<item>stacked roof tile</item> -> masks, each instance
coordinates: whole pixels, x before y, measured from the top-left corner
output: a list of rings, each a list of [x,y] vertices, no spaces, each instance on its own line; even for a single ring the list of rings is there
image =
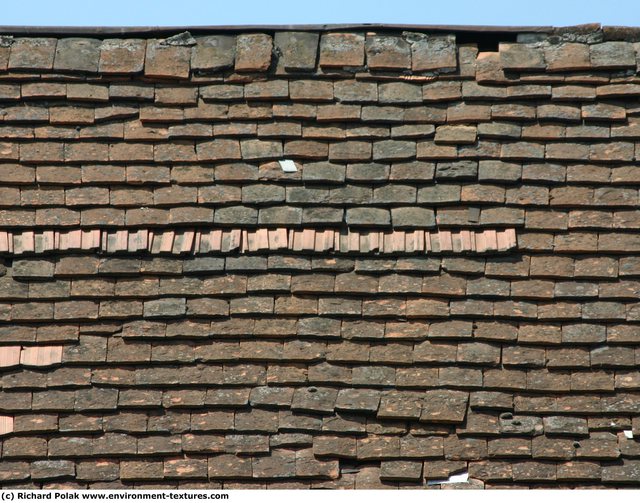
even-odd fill
[[[321,30],[242,29],[196,33],[71,36],[0,36],[0,485],[4,488],[296,488],[597,487],[640,486],[640,211],[639,30],[586,27],[499,32],[358,27]],[[283,170],[280,161],[294,162],[296,171]]]

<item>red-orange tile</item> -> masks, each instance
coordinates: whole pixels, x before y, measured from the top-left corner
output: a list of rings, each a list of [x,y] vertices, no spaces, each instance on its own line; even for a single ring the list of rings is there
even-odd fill
[[[5,415],[0,415],[0,435],[5,435],[14,432],[14,417]]]
[[[9,367],[17,365],[20,363],[21,346],[4,346],[0,348],[0,367]]]
[[[62,362],[62,354],[63,346],[31,346],[29,347],[23,347],[20,358],[20,364],[28,366],[46,366]]]

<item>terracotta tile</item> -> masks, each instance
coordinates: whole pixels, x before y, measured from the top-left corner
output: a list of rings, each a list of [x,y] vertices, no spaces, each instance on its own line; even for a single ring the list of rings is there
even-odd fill
[[[414,253],[415,250],[414,247],[415,246],[413,232],[409,231],[405,233],[404,251],[407,253]]]
[[[504,231],[507,239],[507,248],[510,249],[516,247],[517,245],[516,230],[513,228],[509,228]]]
[[[477,252],[480,253],[485,253],[488,249],[486,237],[484,232],[480,231],[482,232],[476,232],[475,235],[475,247]]]
[[[458,253],[462,251],[462,245],[461,236],[459,232],[454,232],[451,234],[452,244],[452,250],[454,253]]]
[[[173,243],[173,246],[171,250],[171,254],[175,255],[179,255],[181,252],[182,247],[184,240],[184,233],[182,232],[176,232]]]
[[[149,232],[148,230],[147,245],[147,250],[148,252],[152,252],[155,240],[155,232],[150,230]]]
[[[388,253],[392,253],[393,251],[393,233],[391,232],[385,232],[382,237],[382,242],[381,251],[386,254]]]
[[[255,235],[254,231],[249,232],[247,229],[243,229],[241,236],[241,250],[244,254],[248,251],[255,251]]]
[[[287,247],[289,250],[293,250],[294,245],[295,231],[291,229],[287,231]]]
[[[369,238],[369,251],[372,252],[378,252],[380,248],[380,238],[381,234],[378,232],[370,232],[368,236]]]
[[[331,230],[325,230],[324,233],[324,251],[334,250],[335,240],[335,236],[338,232]]]
[[[497,247],[499,251],[505,251],[509,249],[509,240],[506,234],[506,231],[498,231],[497,234]]]
[[[446,252],[447,251],[452,251],[453,249],[452,239],[452,235],[450,231],[445,230],[441,230],[438,234],[439,234],[440,251]]]
[[[475,233],[474,231],[470,231],[470,243],[471,251],[473,252],[477,252],[476,247],[476,242]]]
[[[324,232],[317,232],[315,233],[314,244],[314,251],[317,252],[321,252],[325,251],[324,245],[325,243],[325,236]]]
[[[430,237],[431,251],[435,253],[437,253],[441,251],[440,233],[438,232],[432,232],[434,233],[430,233]]]
[[[292,248],[290,248],[294,251],[302,251],[303,249],[303,235],[302,231],[296,230],[293,231],[293,241]]]
[[[68,243],[68,249],[81,249],[82,234],[82,230],[76,229],[78,230],[73,230],[69,232],[67,237]]]
[[[349,249],[349,231],[345,230],[340,232],[339,239],[339,246],[338,250],[342,253],[348,253]]]
[[[34,253],[38,254],[43,253],[44,253],[43,244],[43,236],[42,232],[35,232],[34,235]]]
[[[221,241],[221,248],[220,248],[222,252],[229,252],[231,249],[231,230],[225,230],[222,232]]]
[[[471,231],[467,230],[461,230],[460,233],[461,250],[464,251],[472,251],[471,244],[472,240],[471,239]]]
[[[269,250],[269,238],[267,229],[259,229],[255,232],[256,248],[258,250]]]
[[[192,251],[195,238],[195,231],[191,230],[183,232],[183,240],[181,248],[179,253],[189,253]]]
[[[370,233],[363,233],[359,235],[359,240],[358,247],[359,251],[363,253],[369,253],[370,251]]]
[[[128,247],[128,237],[129,231],[125,230],[116,231],[114,247],[114,251],[126,251]]]
[[[200,249],[201,239],[201,232],[199,231],[195,231],[194,238],[193,249],[193,253],[198,253]]]
[[[209,244],[210,251],[221,251],[222,241],[223,230],[217,229],[209,232],[207,239]],[[203,238],[204,241],[204,235]]]
[[[340,231],[336,231],[334,234],[334,239],[333,248],[335,251],[339,251],[340,249],[341,236],[341,232]]]
[[[42,235],[43,235],[43,249],[46,251],[53,250],[56,248],[55,237],[55,232],[53,231],[44,231]]]
[[[17,254],[21,254],[24,252],[22,234],[14,234],[13,239],[13,253]]]
[[[403,252],[405,249],[405,231],[393,231],[391,236],[392,248],[392,252]]]
[[[81,237],[81,249],[86,250],[92,249],[94,246],[94,235],[92,230],[82,230]]]
[[[69,249],[69,237],[68,232],[60,232],[58,242],[57,249],[61,250],[65,250]]]
[[[103,249],[108,253],[115,253],[116,232],[110,231],[112,232],[105,232],[103,236]]]
[[[148,246],[149,231],[142,229],[135,232],[130,232],[128,238],[128,251],[133,252],[142,250],[146,250]]]
[[[246,234],[243,230],[243,240],[244,241],[245,237],[247,241],[246,246],[244,242],[243,243],[243,249],[250,251],[258,251],[257,232],[255,231],[248,231]]]
[[[62,359],[62,354],[63,346],[31,346],[29,347],[23,347],[20,358],[20,364],[28,366],[46,366],[54,364],[61,363]]]
[[[9,237],[7,232],[5,231],[0,231],[0,252],[7,252],[9,249]]]
[[[5,435],[14,432],[14,417],[5,415],[0,415],[0,435]]]
[[[314,246],[315,251],[321,251],[325,252],[331,250],[333,245],[334,237],[334,231],[330,230],[330,231],[326,230],[320,231],[319,230],[315,232],[315,248]]]
[[[405,252],[410,253],[420,252],[424,251],[424,231],[412,231],[410,232],[406,232],[405,241]]]
[[[489,251],[493,251],[498,250],[497,236],[497,232],[494,230],[485,230],[484,232],[487,245],[487,250]]]
[[[24,252],[35,252],[35,233],[32,231],[26,231],[22,233],[22,247]]]
[[[302,238],[301,236],[302,244],[302,249],[305,251],[313,251],[315,246],[315,229],[304,229],[302,232]]]
[[[106,231],[102,231],[101,234],[101,239],[100,248],[101,250],[106,252],[108,248],[108,232]]]
[[[414,238],[413,236],[414,241],[414,247],[415,251],[422,252],[425,250],[425,232],[422,230],[421,230],[414,231]]]
[[[149,231],[144,229],[142,229],[138,231],[138,250],[146,250],[148,249],[149,241]]]
[[[234,251],[239,249],[241,244],[241,230],[239,229],[234,229],[229,232],[230,237],[229,246],[231,251]]]
[[[174,231],[166,231],[161,235],[160,244],[160,253],[168,253],[172,252],[175,235]]]
[[[17,365],[20,363],[21,346],[4,346],[0,348],[0,367],[9,367]]]
[[[149,252],[152,254],[160,254],[160,249],[162,237],[162,234],[158,234],[157,232],[153,231],[149,233]]]
[[[219,251],[221,248],[222,241],[222,237],[223,233],[222,230],[214,230],[211,234],[211,249],[215,251]]]
[[[211,236],[213,231],[199,231],[197,241],[198,246],[196,250],[197,253],[207,253],[211,251]]]
[[[286,228],[279,228],[275,229],[268,229],[268,240],[269,248],[272,250],[286,249],[288,246],[288,234]]]
[[[351,252],[359,252],[360,250],[360,234],[356,231],[349,231],[348,236],[348,251]]]

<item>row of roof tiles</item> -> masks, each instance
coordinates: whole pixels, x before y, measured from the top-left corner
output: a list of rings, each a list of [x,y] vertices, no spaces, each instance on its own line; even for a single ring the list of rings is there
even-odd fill
[[[347,253],[427,253],[452,252],[483,253],[509,250],[516,246],[515,229],[475,231],[467,230],[454,231],[444,230],[433,232],[424,231],[360,232],[350,230],[320,230],[310,229],[264,228],[255,230],[235,229],[168,231],[159,231],[144,229],[133,231],[126,230],[106,231],[97,229],[93,230],[50,231],[13,233],[0,230],[0,253],[18,254],[27,253],[43,253],[55,250],[97,250],[109,253],[146,251],[152,253],[194,254],[215,252],[234,253],[258,252],[268,250],[284,250],[325,253],[333,251]]]
[[[65,124],[62,110],[57,109],[65,98],[72,105],[92,103],[99,108],[94,117],[98,120],[104,119],[101,108],[108,102],[127,102],[132,106],[138,102],[147,106],[147,120],[152,120],[153,106],[175,107],[195,107],[200,99],[206,102],[230,102],[275,100],[281,102],[287,98],[294,102],[327,103],[334,101],[347,104],[372,103],[407,105],[423,102],[433,104],[457,101],[464,99],[472,101],[494,101],[499,105],[507,101],[530,102],[534,100],[550,99],[552,103],[541,109],[541,118],[576,120],[577,112],[572,108],[560,117],[554,112],[553,103],[572,102],[592,104],[597,100],[618,100],[639,95],[638,82],[632,77],[584,75],[580,78],[545,76],[522,78],[514,82],[500,82],[482,85],[472,80],[456,80],[452,78],[431,79],[412,83],[400,80],[364,79],[355,81],[337,76],[297,79],[280,77],[275,80],[213,79],[209,82],[171,83],[106,81],[78,82],[60,75],[52,75],[45,81],[31,81],[28,74],[9,77],[0,84],[0,99],[10,105],[20,102],[31,105],[45,106],[42,100],[52,101],[54,123]],[[585,108],[585,118],[596,119],[608,106]],[[90,110],[76,110],[78,123],[91,121]],[[8,110],[9,120],[16,121],[18,111]],[[33,117],[42,123],[44,111]],[[176,110],[167,109],[172,113],[171,121],[175,121]],[[606,119],[617,118],[611,113]]]
[[[307,72],[321,70],[368,68],[375,71],[447,72],[462,71],[473,48],[466,46],[456,47],[455,36],[449,35],[406,32],[397,35],[354,32],[331,32],[322,34],[310,32],[247,33],[236,36],[212,35],[193,38],[188,31],[164,39],[110,39],[102,40],[86,38],[15,38],[4,35],[0,41],[0,68],[7,70],[34,70],[115,74],[144,73],[146,77],[175,78],[188,78],[191,72],[213,72],[233,69],[238,72],[266,72],[273,66],[281,72]],[[591,44],[561,41],[549,38],[540,42],[528,43],[502,43],[498,53],[486,53],[481,62],[480,73],[492,74],[497,70],[532,71],[564,71],[626,69],[637,69],[636,44],[622,41],[610,41]]]

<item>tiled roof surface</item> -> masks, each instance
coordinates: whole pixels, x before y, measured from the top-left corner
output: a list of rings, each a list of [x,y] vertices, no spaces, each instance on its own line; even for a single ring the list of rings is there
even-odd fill
[[[296,488],[601,487],[640,486],[640,217],[638,30],[582,28],[503,34],[504,41],[442,32],[362,29],[337,31],[250,30],[195,36],[182,32],[166,39],[0,36],[0,485],[4,488],[31,487]],[[469,473],[469,482],[439,484],[453,474]],[[285,173],[279,161],[292,160],[297,170]]]

